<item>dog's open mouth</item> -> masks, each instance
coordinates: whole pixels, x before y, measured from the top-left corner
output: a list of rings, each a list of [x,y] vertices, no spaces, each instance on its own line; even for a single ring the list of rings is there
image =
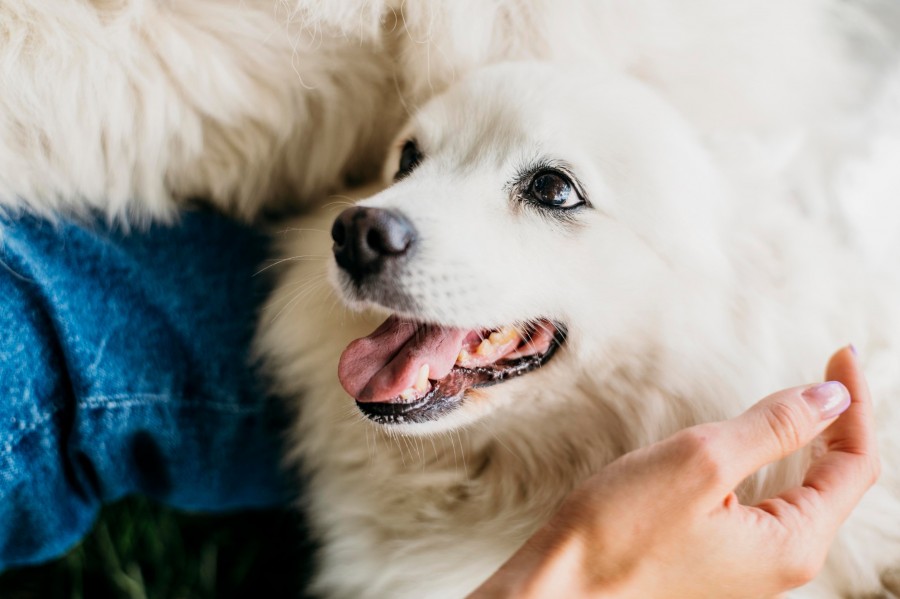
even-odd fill
[[[496,384],[526,373],[545,364],[565,339],[565,328],[546,320],[536,320],[524,326],[484,330],[463,329],[420,323],[391,316],[370,335],[352,342],[341,355],[338,374],[342,386],[356,401],[361,412],[374,421],[387,424],[433,420],[460,405],[467,390]]]

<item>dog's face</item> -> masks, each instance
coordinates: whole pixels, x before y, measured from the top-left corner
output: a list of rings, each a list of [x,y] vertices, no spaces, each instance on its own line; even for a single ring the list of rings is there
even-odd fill
[[[348,346],[338,369],[343,386],[371,420],[409,432],[436,431],[462,425],[538,392],[558,391],[577,378],[579,370],[596,368],[615,344],[652,334],[658,315],[691,278],[717,271],[721,259],[716,238],[718,179],[704,151],[681,118],[639,84],[624,77],[542,64],[507,64],[481,70],[432,100],[411,120],[387,161],[384,176],[394,184],[338,216],[333,229],[336,281],[345,300],[353,306],[377,305],[394,313],[375,333]]]

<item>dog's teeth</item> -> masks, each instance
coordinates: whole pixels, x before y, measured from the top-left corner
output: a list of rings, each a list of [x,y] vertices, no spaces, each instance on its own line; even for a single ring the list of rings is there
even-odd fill
[[[409,401],[417,399],[425,395],[431,388],[430,382],[428,378],[430,371],[429,365],[424,364],[419,369],[416,381],[413,386],[403,391],[399,396],[402,401]]]
[[[504,352],[511,348],[510,344],[515,344],[519,342],[520,336],[515,327],[510,326],[506,326],[492,333],[478,344],[475,349],[470,351],[471,348],[465,348],[460,351],[456,360],[457,365],[465,367],[470,367],[474,364],[485,364],[484,359],[492,359],[500,352]]]
[[[428,364],[425,364],[420,367],[414,389],[419,392],[423,392],[428,390],[430,385],[428,377],[430,372],[430,368]]]
[[[519,336],[515,328],[509,326],[503,328],[500,330],[492,333],[489,337],[490,342],[495,345],[502,345],[515,340],[518,340]]]

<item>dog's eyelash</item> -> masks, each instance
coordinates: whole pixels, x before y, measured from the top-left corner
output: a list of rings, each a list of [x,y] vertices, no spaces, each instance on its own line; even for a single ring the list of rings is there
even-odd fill
[[[418,141],[414,138],[410,138],[401,146],[400,157],[398,168],[394,176],[394,182],[398,181],[409,175],[422,161],[425,157],[418,144]]]
[[[562,225],[568,227],[581,224],[578,217],[587,206],[587,204],[580,204],[571,208],[557,209],[548,208],[526,198],[520,196],[515,198],[522,210],[526,210],[531,212],[555,225]]]
[[[591,203],[586,194],[583,186],[573,172],[570,166],[564,162],[551,160],[539,160],[531,163],[519,170],[515,177],[508,182],[506,186],[514,200],[523,206],[534,209],[543,216],[550,216],[558,222],[574,223],[576,215],[582,211],[582,209],[591,207]],[[566,208],[552,208],[537,203],[528,197],[529,188],[534,177],[543,172],[556,172],[563,176],[570,182],[573,191],[581,201],[578,205]]]

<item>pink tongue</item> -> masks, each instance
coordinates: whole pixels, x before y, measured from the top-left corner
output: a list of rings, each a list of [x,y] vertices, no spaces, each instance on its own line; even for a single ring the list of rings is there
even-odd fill
[[[428,379],[437,380],[447,376],[454,365],[464,340],[470,331],[461,329],[419,324],[401,320],[393,315],[370,335],[352,342],[345,350],[340,359],[338,371],[339,380],[346,391],[359,402],[383,402],[393,400],[406,390],[414,386],[423,365],[429,365]]]

